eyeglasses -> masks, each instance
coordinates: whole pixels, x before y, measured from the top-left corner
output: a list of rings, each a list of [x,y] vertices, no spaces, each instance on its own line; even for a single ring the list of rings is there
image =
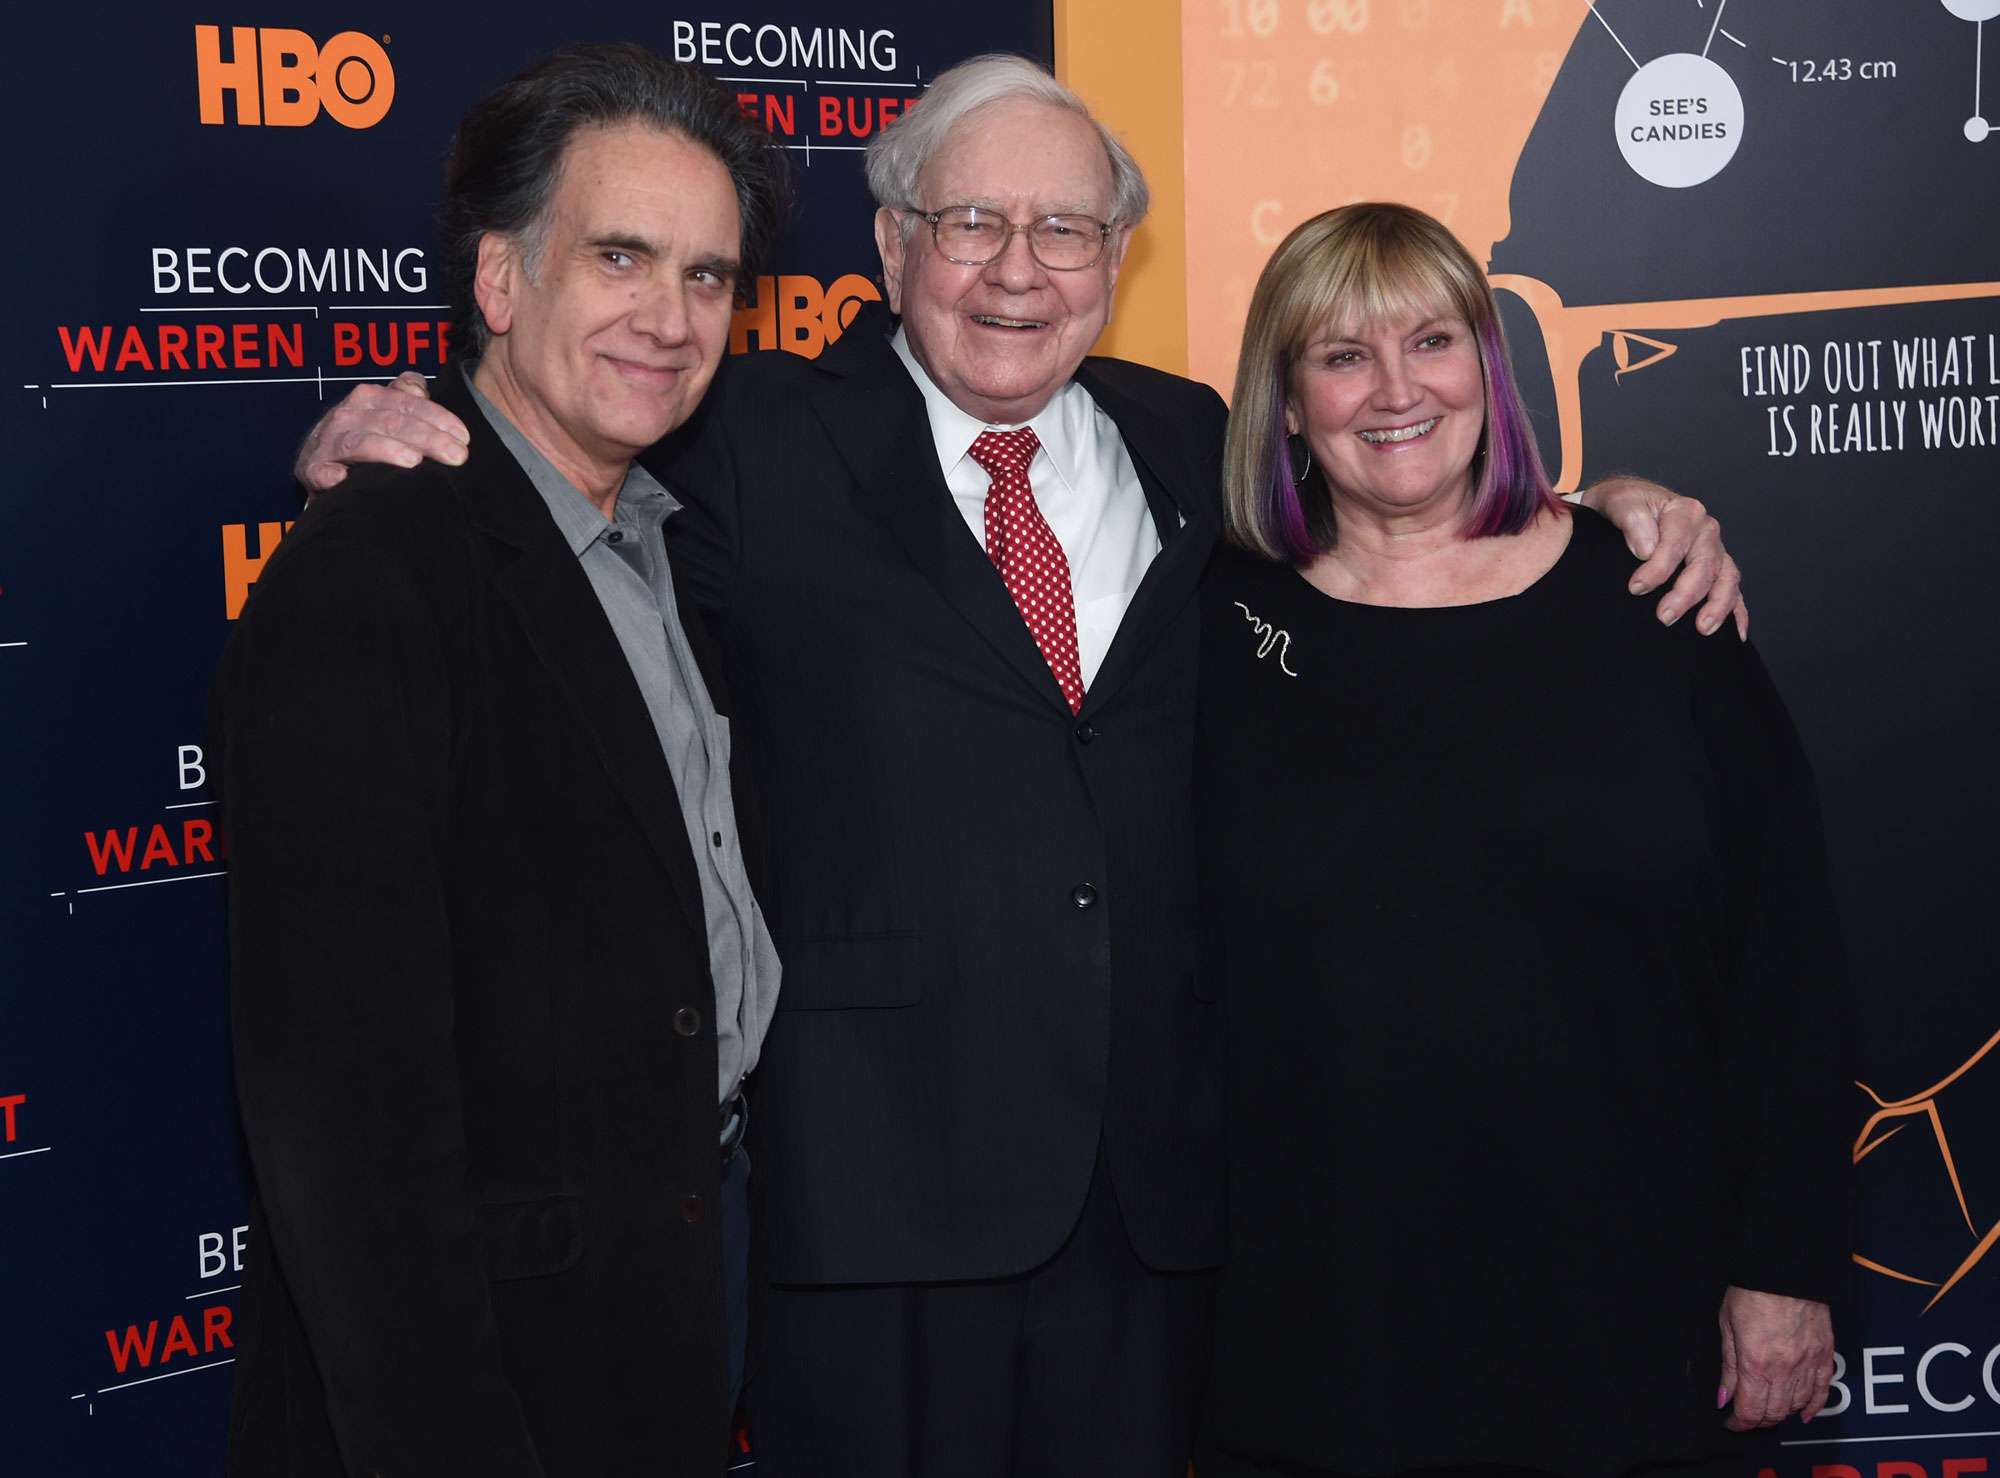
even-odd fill
[[[1015,232],[1026,234],[1033,259],[1047,270],[1071,271],[1089,268],[1099,260],[1113,229],[1111,225],[1087,215],[1049,215],[1018,225],[1008,221],[1000,212],[975,206],[955,206],[932,212],[911,212],[930,225],[937,250],[948,260],[961,265],[986,265],[1002,255]]]

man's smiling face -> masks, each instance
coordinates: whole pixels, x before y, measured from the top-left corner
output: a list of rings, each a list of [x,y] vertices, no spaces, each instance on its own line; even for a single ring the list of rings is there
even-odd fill
[[[527,436],[568,475],[583,467],[617,474],[631,457],[684,422],[698,404],[726,350],[742,231],[736,194],[729,172],[708,149],[682,136],[635,123],[580,131],[565,151],[536,270],[529,273],[521,243],[490,235],[481,246],[480,306],[495,337],[479,381]]]
[[[885,209],[877,214],[876,230],[891,307],[900,314],[909,347],[940,389],[962,410],[986,423],[1021,423],[1035,416],[1068,381],[1110,320],[1113,290],[1130,231],[1117,227],[1096,264],[1076,271],[1048,271],[1033,259],[1025,233],[1014,233],[997,259],[980,267],[957,264],[940,255],[928,224],[918,220],[905,238],[900,214]],[[1113,179],[1109,160],[1094,124],[1074,111],[1019,98],[983,108],[959,124],[919,178],[919,195],[928,211],[970,205],[995,210],[1017,225],[1051,214],[1082,214],[1106,221],[1112,212]]]

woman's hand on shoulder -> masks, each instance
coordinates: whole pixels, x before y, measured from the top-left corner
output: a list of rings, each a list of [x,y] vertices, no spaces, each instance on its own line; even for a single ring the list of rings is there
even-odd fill
[[[1776,1425],[1795,1412],[1808,1422],[1825,1404],[1833,1372],[1834,1348],[1830,1308],[1824,1303],[1730,1286],[1725,1293],[1719,1314],[1722,1355],[1722,1385],[1716,1405],[1735,1405],[1725,1424],[1730,1430],[1743,1431]]]

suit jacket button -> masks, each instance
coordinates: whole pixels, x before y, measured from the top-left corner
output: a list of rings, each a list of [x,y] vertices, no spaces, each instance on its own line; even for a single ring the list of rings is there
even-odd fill
[[[1081,882],[1072,890],[1071,899],[1075,907],[1080,910],[1092,907],[1098,897],[1098,888],[1089,882]]]
[[[1074,736],[1078,743],[1087,745],[1097,737],[1099,732],[1094,725],[1086,721],[1078,724],[1074,730]]]
[[[682,1220],[691,1225],[700,1223],[704,1218],[706,1210],[704,1198],[698,1194],[690,1193],[681,1199],[679,1210]]]
[[[683,1007],[673,1012],[672,1025],[676,1034],[684,1038],[693,1038],[700,1032],[702,1025],[702,1015],[696,1008]]]

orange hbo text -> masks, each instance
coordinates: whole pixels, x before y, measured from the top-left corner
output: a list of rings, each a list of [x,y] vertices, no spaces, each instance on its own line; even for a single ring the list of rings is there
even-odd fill
[[[864,302],[879,300],[880,294],[873,282],[858,274],[845,274],[824,287],[817,278],[801,273],[756,278],[754,296],[733,312],[729,352],[739,354],[754,350],[781,349],[806,358],[817,358],[827,345],[837,340]]]

